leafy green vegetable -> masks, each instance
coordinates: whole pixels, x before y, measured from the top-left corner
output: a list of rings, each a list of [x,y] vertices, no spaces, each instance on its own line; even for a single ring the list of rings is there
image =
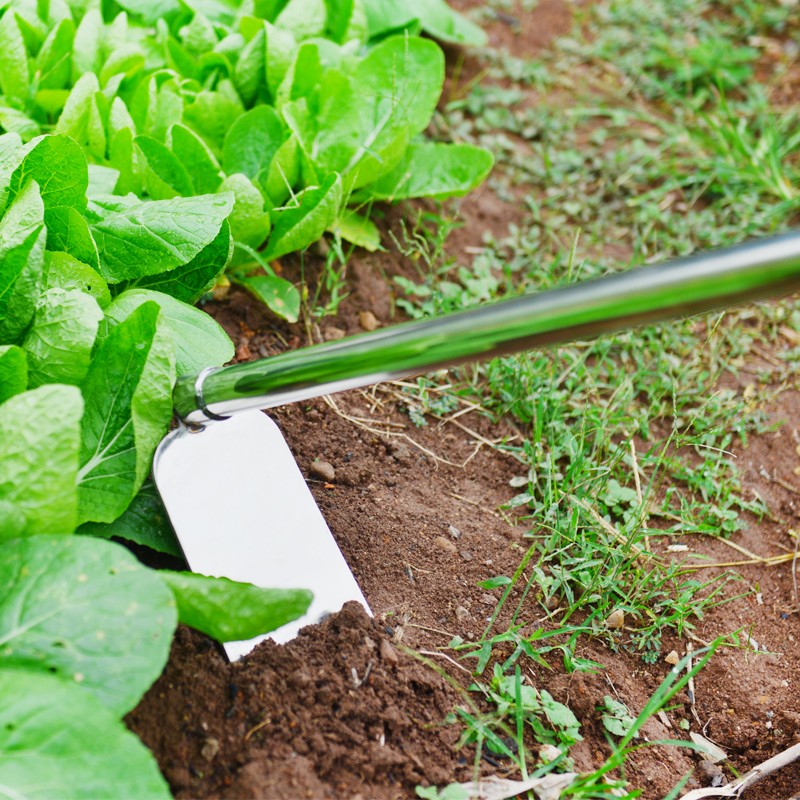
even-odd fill
[[[102,309],[112,301],[108,286],[98,273],[89,266],[65,252],[54,252],[46,251],[43,291],[54,288],[69,290],[75,289],[93,297]]]
[[[8,399],[21,392],[26,391],[28,368],[25,353],[21,348],[14,346],[0,346],[0,405]]]
[[[265,241],[270,229],[270,214],[264,210],[264,198],[260,191],[255,187],[248,177],[240,173],[235,173],[224,180],[220,187],[220,191],[232,193],[235,197],[234,208],[229,218],[232,233],[235,240],[250,247],[257,248]]]
[[[28,324],[34,313],[38,284],[43,269],[44,257],[44,209],[38,187],[35,182],[31,182],[17,195],[0,222],[0,341],[14,341]]]
[[[66,800],[95,797],[117,800],[133,797],[168,800],[171,794],[151,754],[124,725],[95,698],[80,688],[56,677],[20,670],[0,669],[0,783],[6,796],[36,800],[57,797]]]
[[[78,388],[59,385],[49,385],[15,395],[0,405],[0,440],[3,444],[3,457],[0,461],[0,502],[5,503],[5,511],[0,511],[0,540],[15,536],[41,533],[70,534],[76,526],[78,503],[76,484],[79,463],[80,425],[83,404]],[[2,524],[2,518],[10,519],[12,508],[15,524]]]
[[[85,377],[89,367],[91,353],[103,313],[94,297],[82,291],[53,288],[46,291],[39,302],[32,325],[26,335],[22,345],[27,354],[29,367],[29,386],[33,388],[48,383],[80,384]]]
[[[220,366],[234,357],[234,345],[220,325],[208,315],[163,293],[137,288],[121,293],[106,310],[106,326],[117,324],[128,318],[134,310],[149,302],[156,303],[161,309],[163,321],[169,329],[175,354],[175,367],[178,375],[195,373],[209,366]]]
[[[260,300],[275,313],[290,322],[298,321],[300,307],[300,294],[292,284],[276,275],[268,274],[254,274],[235,277],[236,282],[242,285],[255,297]]]
[[[225,219],[233,208],[233,198],[230,194],[210,195],[146,202],[127,200],[121,202],[116,198],[97,198],[90,203],[90,229],[97,244],[100,262],[100,273],[110,283],[165,272],[188,263],[215,239]]]
[[[411,145],[402,158],[393,168],[364,190],[364,194],[373,199],[393,201],[419,197],[429,197],[440,200],[468,193],[478,186],[487,176],[493,165],[493,156],[482,148],[463,144],[420,143]]]
[[[160,574],[174,592],[180,621],[205,633],[221,642],[245,640],[276,629],[305,613],[313,598],[312,592],[304,589],[266,589],[248,584],[186,572],[161,571]]]
[[[416,32],[422,30],[441,41],[485,47],[487,40],[485,32],[479,27],[460,14],[449,8],[444,0],[407,0],[401,4],[391,0],[366,0],[365,5],[367,25],[370,37],[377,38],[396,31],[406,29]]]
[[[122,538],[178,558],[183,558],[182,553],[158,493],[152,480],[147,480],[123,514],[111,523],[100,523],[88,522],[79,527],[78,533],[104,538]]]
[[[0,584],[4,589],[0,610],[0,666],[54,673],[88,690],[119,715],[129,711],[160,673],[167,658],[177,618],[173,596],[158,575],[144,567],[123,547],[111,542],[80,536],[33,536],[0,544]]]
[[[166,432],[172,412],[171,391],[175,367],[170,336],[157,303],[147,302],[138,307],[122,322],[112,328],[97,349],[82,388],[86,407],[81,426],[82,434],[79,479],[79,521],[111,522],[122,514],[144,481],[157,443]]]

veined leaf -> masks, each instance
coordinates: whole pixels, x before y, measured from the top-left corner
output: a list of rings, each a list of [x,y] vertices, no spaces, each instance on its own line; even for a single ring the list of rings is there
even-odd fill
[[[186,106],[182,121],[200,135],[218,157],[221,154],[225,137],[231,126],[246,111],[233,84],[227,78],[218,82],[216,91],[202,91],[197,93],[192,103]]]
[[[403,199],[425,197],[440,199],[463,195],[472,190],[486,178],[494,163],[493,155],[486,149],[467,144],[451,144],[426,142],[411,145],[393,169],[362,190],[362,195],[378,200],[387,200],[391,202]]]
[[[26,46],[19,26],[17,16],[13,9],[5,10],[0,21],[0,89],[2,93],[8,100],[22,104],[27,100],[30,89],[30,78]]]
[[[381,248],[380,239],[380,233],[375,223],[363,216],[351,210],[346,209],[340,213],[330,230],[349,242],[365,249],[369,252],[375,252]]]
[[[89,120],[91,111],[91,106],[94,95],[100,88],[97,76],[93,73],[84,73],[72,88],[53,132],[65,134],[80,143],[87,142]]]
[[[90,228],[98,248],[101,275],[110,283],[162,273],[188,263],[216,238],[225,219],[232,212],[233,196],[216,194],[176,198],[160,201],[120,203],[118,198],[97,198],[90,202]]]
[[[9,346],[0,346],[0,405],[13,396],[25,391],[27,384],[27,363],[25,353],[20,347],[11,345]]]
[[[483,29],[448,6],[445,0],[407,0],[401,4],[391,0],[367,0],[365,7],[367,24],[370,38],[380,38],[394,32],[413,27],[416,23],[427,33],[441,41],[482,47],[486,45],[487,38]]]
[[[109,539],[114,538],[122,538],[178,558],[183,558],[182,552],[156,488],[152,480],[147,480],[123,514],[111,523],[99,523],[89,522],[82,525],[78,530],[79,534]]]
[[[151,753],[123,723],[99,701],[83,690],[56,677],[20,670],[0,669],[0,783],[8,797],[42,800],[55,797],[65,800],[77,800],[88,797],[102,797],[108,800],[123,800],[132,796],[154,800],[169,800],[171,794]]]
[[[63,89],[68,85],[71,74],[71,55],[73,48],[75,33],[75,26],[70,18],[64,18],[49,33],[36,57],[36,70],[39,76],[38,89]]]
[[[229,223],[225,220],[217,237],[189,262],[170,271],[118,284],[114,289],[122,290],[135,287],[152,289],[169,295],[190,304],[197,302],[206,292],[210,291],[224,270],[231,258],[233,244]]]
[[[256,188],[248,177],[240,173],[236,173],[227,177],[220,186],[220,191],[232,192],[235,198],[234,207],[229,219],[234,240],[253,248],[258,248],[266,239],[270,229],[270,214],[264,210],[264,198],[261,192]]]
[[[157,574],[141,565],[127,549],[115,543],[82,536],[35,536],[12,540],[0,545],[0,583],[5,589],[0,608],[0,667],[25,667],[55,674],[87,690],[119,715],[129,711],[158,676],[166,662],[177,615],[172,595]]]
[[[101,308],[106,307],[111,301],[111,296],[107,285],[98,273],[86,264],[82,262],[65,252],[52,252],[48,251],[45,255],[45,274],[43,284],[43,291],[54,288],[69,290],[75,289],[93,297]]]
[[[167,431],[172,412],[171,389],[174,378],[174,361],[169,331],[160,319],[160,309],[156,303],[144,303],[120,324],[113,327],[97,348],[82,388],[86,405],[81,427],[81,452],[79,478],[79,521],[111,522],[123,513],[146,477],[156,445]]]
[[[296,197],[299,205],[282,209],[275,209],[272,214],[273,227],[264,256],[266,260],[277,258],[287,253],[303,249],[319,238],[337,217],[342,201],[342,184],[338,175],[331,175],[319,187],[307,189]]]
[[[188,172],[177,156],[164,145],[149,136],[137,136],[133,141],[144,156],[149,170],[145,177],[145,186],[150,197],[157,200],[168,199],[177,195],[190,196],[194,194],[194,190],[190,176]]]
[[[28,153],[11,177],[9,188],[11,198],[15,197],[30,179],[36,181],[39,186],[41,198],[45,208],[70,207],[80,210],[86,207],[86,192],[88,185],[88,169],[85,155],[82,149],[73,139],[63,135],[49,135],[43,137]]]
[[[230,128],[225,137],[223,149],[223,168],[227,174],[242,173],[251,179],[256,179],[263,170],[268,168],[278,150],[288,137],[277,111],[268,106],[258,106],[239,117]]]
[[[289,0],[281,10],[274,22],[276,27],[286,30],[292,33],[296,40],[300,41],[311,38],[320,37],[324,34],[327,23],[327,9],[324,0]]]
[[[32,325],[26,335],[22,345],[27,354],[29,367],[29,387],[34,388],[46,383],[80,384],[85,377],[89,367],[91,352],[103,314],[95,298],[82,291],[73,289],[51,288],[44,293],[37,307]]]
[[[0,502],[16,509],[21,525],[15,531],[0,523],[0,540],[19,535],[50,534],[69,534],[75,529],[77,512],[77,495],[76,486],[80,440],[80,422],[83,406],[80,393],[74,386],[48,385],[13,396],[0,406],[0,440],[3,456],[0,460]]]
[[[99,8],[88,8],[81,18],[75,33],[72,57],[72,70],[71,79],[74,84],[85,73],[98,73],[100,69],[104,27],[101,13]]]
[[[60,207],[49,209],[45,212],[44,217],[47,230],[47,248],[52,251],[66,253],[96,270],[99,266],[99,261],[97,247],[85,218],[74,208]]]
[[[29,322],[34,312],[37,290],[43,269],[45,232],[43,227],[44,209],[36,182],[30,182],[19,193],[0,221],[0,341],[8,342],[17,339]]]
[[[312,593],[305,589],[263,589],[252,584],[233,581],[226,578],[217,578],[186,572],[175,572],[164,570],[159,573],[173,591],[177,603],[179,620],[183,623],[203,632],[220,642],[247,640],[274,630],[304,614],[313,599]]]
[[[175,124],[170,129],[169,135],[171,142],[172,151],[186,170],[192,182],[194,192],[199,194],[216,193],[222,180],[220,167],[207,145],[192,130],[181,124]]]
[[[300,295],[296,287],[288,281],[276,275],[264,274],[256,274],[236,278],[236,282],[240,284],[277,315],[290,322],[296,322],[299,316],[300,306]]]
[[[142,288],[134,288],[119,294],[106,310],[104,328],[106,332],[129,317],[135,309],[148,302],[156,302],[162,311],[163,319],[169,329],[174,347],[177,375],[192,374],[210,366],[219,366],[233,358],[235,352],[233,344],[221,326],[209,315],[168,295]]]

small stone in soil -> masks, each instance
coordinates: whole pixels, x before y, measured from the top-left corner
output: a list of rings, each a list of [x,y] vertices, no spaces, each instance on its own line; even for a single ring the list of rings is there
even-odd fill
[[[461,605],[456,608],[455,612],[457,619],[462,621],[466,620],[470,618],[470,613],[468,609]]]
[[[366,331],[374,331],[379,327],[379,323],[373,312],[368,310],[360,311],[358,317],[361,328]]]
[[[383,661],[390,664],[397,664],[399,661],[399,657],[393,646],[386,640],[382,639],[380,643],[380,654]]]
[[[466,550],[461,550],[463,551],[460,551],[461,558],[465,561],[471,561],[473,557],[473,556],[471,552]]]
[[[725,778],[722,769],[713,763],[707,760],[701,760],[697,767],[697,775],[702,785],[706,786],[717,787],[722,786],[725,782]]]
[[[207,738],[201,750],[201,755],[205,760],[210,761],[214,759],[219,752],[220,748],[220,745],[218,740],[214,738]]]
[[[340,328],[331,326],[325,328],[323,332],[323,337],[325,341],[334,341],[342,339],[346,336],[346,331]]]
[[[434,538],[434,545],[439,549],[445,552],[452,553],[457,553],[457,549],[456,545],[448,539],[442,536],[438,536]]]
[[[680,662],[680,658],[678,654],[677,651],[673,650],[664,658],[665,662],[671,665],[676,665]]]
[[[450,525],[448,529],[449,534],[452,538],[457,540],[461,538],[461,533],[457,527]]]
[[[334,467],[328,461],[313,461],[309,467],[309,472],[314,475],[330,483],[334,481],[336,476]]]

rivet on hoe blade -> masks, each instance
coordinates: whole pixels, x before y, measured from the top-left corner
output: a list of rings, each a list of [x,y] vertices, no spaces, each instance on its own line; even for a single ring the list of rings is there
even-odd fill
[[[215,369],[178,379],[174,395],[175,408],[183,424],[160,443],[154,462],[154,478],[190,568],[200,573],[277,588],[310,588],[315,598],[305,616],[268,635],[280,643],[293,638],[300,628],[340,609],[344,601],[355,600],[369,608],[276,425],[261,410],[349,389],[412,376],[441,367],[577,339],[784,294],[800,289],[800,232],[658,264],[555,290],[527,295],[443,317],[404,324],[247,363]],[[260,639],[225,644],[231,660],[247,653]]]

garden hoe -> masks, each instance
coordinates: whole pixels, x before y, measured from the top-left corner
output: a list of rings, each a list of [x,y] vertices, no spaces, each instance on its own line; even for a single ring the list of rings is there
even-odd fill
[[[445,366],[578,339],[582,340],[608,332],[800,290],[800,232],[629,271],[564,288],[519,297],[438,318],[408,323],[251,362],[208,370],[178,379],[173,400],[182,424],[161,442],[154,460],[154,478],[189,566],[197,572],[275,588],[311,588],[315,597],[306,615],[268,635],[279,643],[292,639],[302,626],[319,621],[351,599],[368,606],[277,427],[261,410],[376,383],[409,377]],[[260,639],[225,644],[230,659],[246,654]]]

